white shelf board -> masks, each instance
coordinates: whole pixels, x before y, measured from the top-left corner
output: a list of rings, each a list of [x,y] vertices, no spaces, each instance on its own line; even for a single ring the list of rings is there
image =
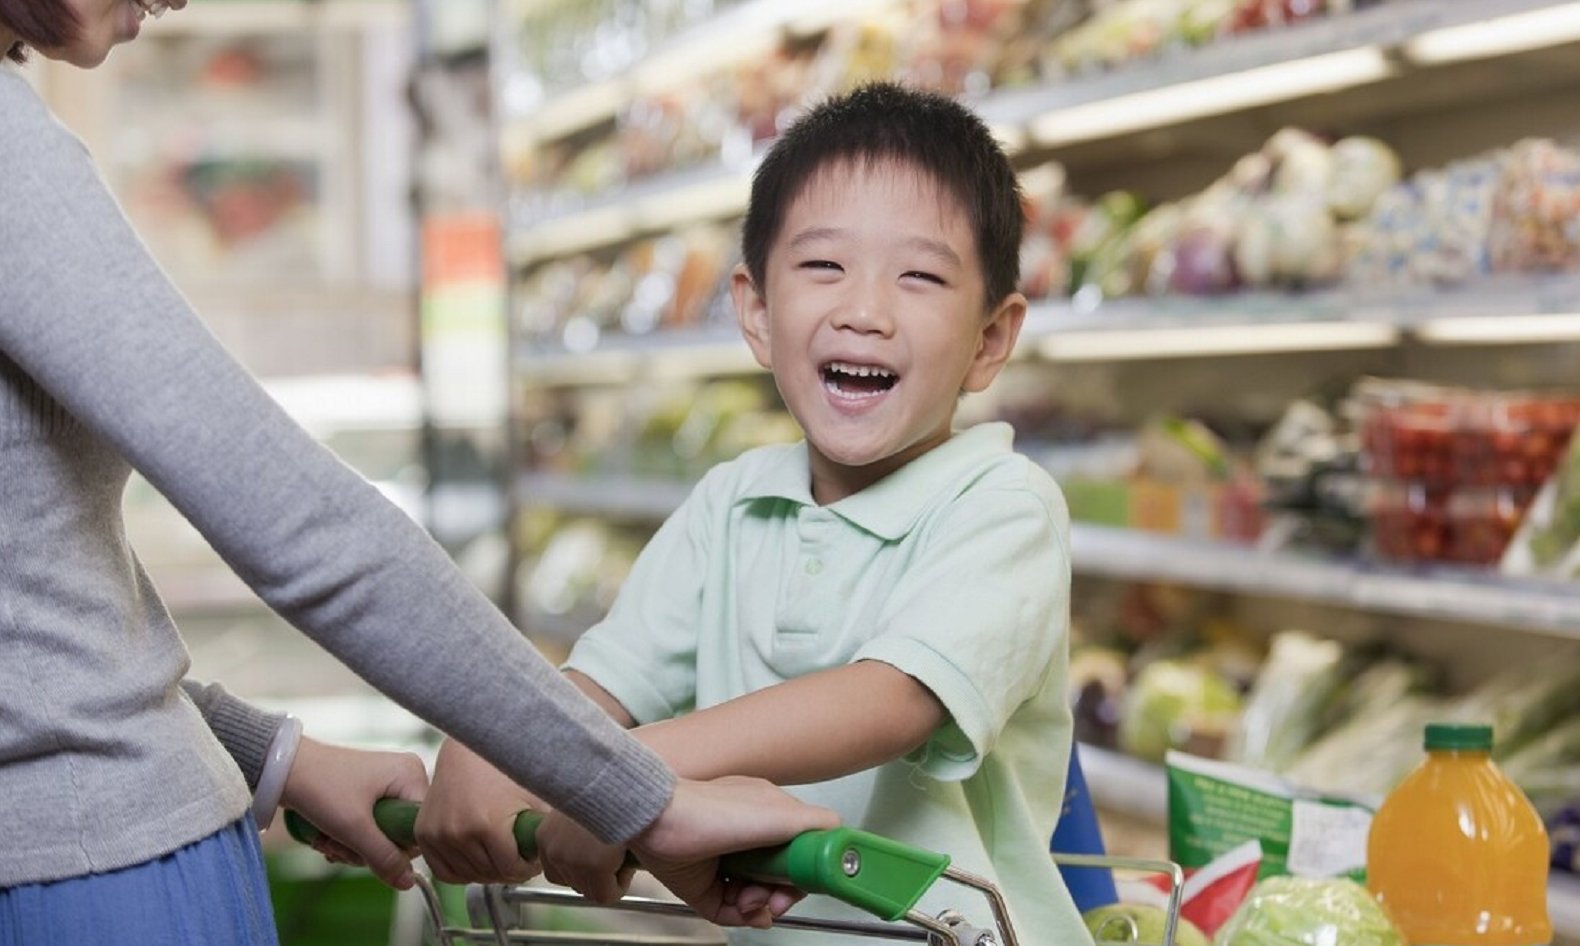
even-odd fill
[[[1429,345],[1558,343],[1580,341],[1580,276],[1496,276],[1450,289],[1402,291],[1396,294],[1337,290],[1305,294],[1243,293],[1220,296],[1105,300],[1090,305],[1077,299],[1034,302],[1017,346],[1017,356],[1061,362],[1389,348],[1407,336]],[[759,371],[733,325],[663,331],[641,336],[613,335],[584,351],[537,343],[523,348],[519,367],[527,384],[546,386],[617,383],[636,377],[691,378]]]
[[[517,268],[547,259],[618,244],[640,234],[658,232],[697,222],[745,214],[752,173],[757,163],[755,158],[734,163],[718,162],[641,181],[617,193],[592,200],[574,209],[542,215],[513,214],[506,249],[509,262]]]
[[[1072,300],[1034,304],[1017,348],[1021,357],[1032,353],[1051,362],[1103,361],[1326,350],[1357,350],[1393,347],[1401,339],[1398,327],[1386,318],[1351,318],[1333,294],[1317,294],[1306,297],[1258,292],[1244,296],[1166,300],[1117,300],[1089,307]]]
[[[1287,28],[1249,33],[1196,48],[1173,50],[1102,74],[1024,89],[1008,89],[989,94],[973,105],[990,125],[1029,128],[1035,140],[1054,146],[1167,126],[1202,117],[1266,105],[1392,77],[1403,65],[1392,53],[1439,31],[1529,10],[1565,6],[1538,0],[1395,0],[1360,11],[1321,18]]]
[[[1580,585],[1506,578],[1490,572],[1446,567],[1410,568],[1264,552],[1245,546],[1078,523],[1072,526],[1072,561],[1076,573],[1125,579],[1174,581],[1191,586],[1320,602],[1359,609],[1447,620],[1509,626],[1559,637],[1580,639]]]
[[[1168,815],[1166,774],[1161,766],[1136,759],[1115,751],[1082,744],[1079,749],[1081,765],[1094,803],[1100,808],[1129,816],[1156,827],[1161,832],[1166,828]],[[1556,933],[1568,937],[1580,937],[1580,879],[1573,875],[1553,873],[1548,886],[1549,913]]]
[[[517,479],[518,502],[524,505],[547,505],[567,513],[660,521],[679,507],[690,491],[692,484],[661,479],[616,475],[573,475],[529,473]]]
[[[517,364],[517,378],[531,386],[557,386],[626,383],[635,379],[663,380],[705,378],[729,374],[755,373],[762,371],[734,325],[653,332],[647,335],[615,336],[588,351],[575,351],[559,345],[529,345],[523,349]]]
[[[1120,813],[1161,828],[1166,827],[1168,811],[1166,777],[1162,767],[1112,750],[1081,743],[1078,749],[1082,771],[1093,799],[1099,807]]]

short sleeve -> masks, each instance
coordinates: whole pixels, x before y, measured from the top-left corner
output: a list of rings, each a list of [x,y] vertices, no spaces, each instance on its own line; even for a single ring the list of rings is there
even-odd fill
[[[697,636],[706,571],[709,521],[707,492],[712,478],[705,478],[641,551],[607,616],[581,636],[562,668],[582,672],[617,699],[640,725],[670,718],[691,710],[695,704]]]
[[[1031,489],[995,488],[964,493],[927,524],[919,554],[896,585],[883,612],[878,633],[853,658],[884,662],[919,680],[941,701],[951,718],[909,759],[934,778],[956,780],[972,776],[1017,708],[1037,694],[1067,647],[1070,570],[1063,508]]]

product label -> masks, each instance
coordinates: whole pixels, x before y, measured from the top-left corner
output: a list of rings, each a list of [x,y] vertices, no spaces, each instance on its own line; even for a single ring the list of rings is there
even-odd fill
[[[1367,837],[1372,821],[1372,813],[1364,808],[1296,798],[1292,804],[1292,820],[1286,864],[1289,872],[1296,876],[1328,877],[1364,870]]]
[[[1170,752],[1168,759],[1170,857],[1189,871],[1250,840],[1259,841],[1262,851],[1261,878],[1289,874],[1318,877],[1345,875],[1363,882],[1366,844],[1372,813],[1369,807],[1350,800],[1326,797],[1302,790],[1277,776],[1227,763]]]

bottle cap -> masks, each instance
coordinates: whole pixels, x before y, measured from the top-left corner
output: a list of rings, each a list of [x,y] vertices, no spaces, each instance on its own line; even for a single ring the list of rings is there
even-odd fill
[[[1426,751],[1490,751],[1493,744],[1493,728],[1487,725],[1448,723],[1433,723],[1426,726],[1424,743]]]

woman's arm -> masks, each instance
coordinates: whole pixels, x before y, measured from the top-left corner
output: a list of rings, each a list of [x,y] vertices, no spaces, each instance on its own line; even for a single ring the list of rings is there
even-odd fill
[[[575,691],[465,578],[422,529],[296,425],[220,346],[149,256],[102,183],[81,144],[57,125],[19,75],[0,73],[0,208],[5,218],[0,266],[0,349],[73,416],[108,442],[166,496],[264,601],[375,686],[418,715],[479,748],[501,769],[609,840],[628,840],[651,824],[668,802],[675,782],[666,767]]]

